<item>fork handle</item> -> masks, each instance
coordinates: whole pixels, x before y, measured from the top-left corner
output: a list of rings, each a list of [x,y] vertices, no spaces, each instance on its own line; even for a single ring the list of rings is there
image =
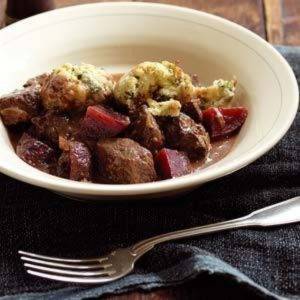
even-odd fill
[[[137,243],[130,248],[133,254],[138,256],[142,255],[154,247],[154,246],[163,242],[174,240],[222,231],[231,229],[235,229],[244,227],[263,226],[261,227],[282,225],[292,223],[300,222],[300,198],[299,196],[255,211],[248,215],[240,218],[213,224],[176,231],[167,233],[144,240]]]
[[[159,235],[139,242],[135,244],[132,248],[132,252],[137,255],[142,255],[152,249],[156,245],[168,241],[180,239],[185,238],[217,232],[231,229],[235,229],[243,227],[251,226],[250,222],[245,218],[239,218],[237,219],[231,220],[198,227],[189,228]]]

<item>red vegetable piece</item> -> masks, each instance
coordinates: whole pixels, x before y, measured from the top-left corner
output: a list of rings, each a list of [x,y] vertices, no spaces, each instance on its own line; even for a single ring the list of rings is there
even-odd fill
[[[217,139],[229,136],[239,130],[244,123],[247,117],[248,113],[247,109],[243,107],[223,108],[216,108],[212,107],[203,111],[203,122],[210,135],[211,139]]]
[[[81,136],[94,139],[104,138],[116,136],[123,131],[128,127],[130,123],[130,119],[126,116],[123,115],[108,108],[98,105],[96,106],[89,106],[86,113],[85,117],[82,123]]]
[[[160,150],[156,156],[156,163],[160,173],[164,179],[172,178],[181,176],[190,173],[190,162],[187,156],[184,152],[180,152],[180,151],[164,148]]]

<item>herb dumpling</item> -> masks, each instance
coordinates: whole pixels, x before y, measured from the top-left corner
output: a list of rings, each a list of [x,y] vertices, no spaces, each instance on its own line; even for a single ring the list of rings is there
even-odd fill
[[[102,103],[113,96],[114,82],[111,76],[102,69],[89,64],[74,65],[69,63],[66,63],[55,69],[52,72],[44,84],[41,91],[43,106],[47,109],[53,109],[61,111],[78,110],[85,109],[87,106]]]
[[[181,107],[181,105],[179,101],[172,99],[166,101],[158,102],[152,99],[148,99],[147,102],[148,106],[149,106],[148,110],[151,114],[155,116],[166,117],[176,117],[180,115]]]
[[[193,97],[194,89],[191,78],[188,74],[184,73],[182,69],[175,64],[167,61],[160,62],[144,62],[137,65],[130,71],[122,76],[116,86],[114,91],[114,95],[119,104],[126,106],[130,111],[140,105],[147,102],[147,99],[153,99],[158,101],[177,100],[182,103],[189,101]]]
[[[195,90],[195,95],[201,99],[201,104],[202,108],[215,107],[225,107],[230,105],[233,98],[235,94],[235,90],[237,81],[235,79],[231,80],[230,80],[219,79],[214,81],[212,85],[207,87],[197,87]]]

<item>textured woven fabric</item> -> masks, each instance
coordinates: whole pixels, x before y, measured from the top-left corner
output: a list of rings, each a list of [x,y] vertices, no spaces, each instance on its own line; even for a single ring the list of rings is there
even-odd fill
[[[163,199],[153,202],[147,201],[96,205],[68,200],[45,190],[28,185],[2,175],[0,178],[0,295],[5,299],[76,299],[91,298],[110,293],[118,293],[139,289],[149,290],[157,287],[177,285],[192,279],[196,281],[199,288],[199,300],[205,289],[210,296],[215,295],[217,290],[232,299],[239,296],[244,298],[277,298],[281,296],[297,298],[300,294],[300,223],[279,228],[263,229],[244,229],[188,239],[159,246],[143,257],[137,265],[135,272],[116,282],[100,286],[83,287],[40,279],[26,274],[17,256],[17,250],[21,249],[50,255],[76,257],[96,256],[120,246],[127,246],[136,241],[165,232],[238,217],[260,208],[300,194],[300,159],[299,138],[300,118],[299,114],[288,133],[276,147],[254,163],[231,175],[207,184],[195,191],[178,199]],[[280,52],[291,62],[298,80],[300,76],[300,48],[279,47]]]

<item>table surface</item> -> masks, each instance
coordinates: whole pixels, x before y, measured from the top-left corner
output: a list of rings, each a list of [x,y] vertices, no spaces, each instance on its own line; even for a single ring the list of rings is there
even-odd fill
[[[188,7],[204,11],[221,16],[237,23],[253,31],[273,44],[300,45],[300,0],[207,0],[139,0],[143,2],[151,2],[164,3]],[[139,292],[129,293],[117,296],[110,296],[105,299],[112,300],[122,300],[126,299],[143,300],[150,299],[154,300],[163,299],[169,300],[172,299],[199,299],[199,296],[205,287],[201,287],[201,282],[194,281],[180,287],[164,289],[159,289],[149,293]],[[86,3],[105,2],[97,0],[54,0],[57,7]],[[5,4],[6,0],[0,0],[0,26],[4,19]]]

